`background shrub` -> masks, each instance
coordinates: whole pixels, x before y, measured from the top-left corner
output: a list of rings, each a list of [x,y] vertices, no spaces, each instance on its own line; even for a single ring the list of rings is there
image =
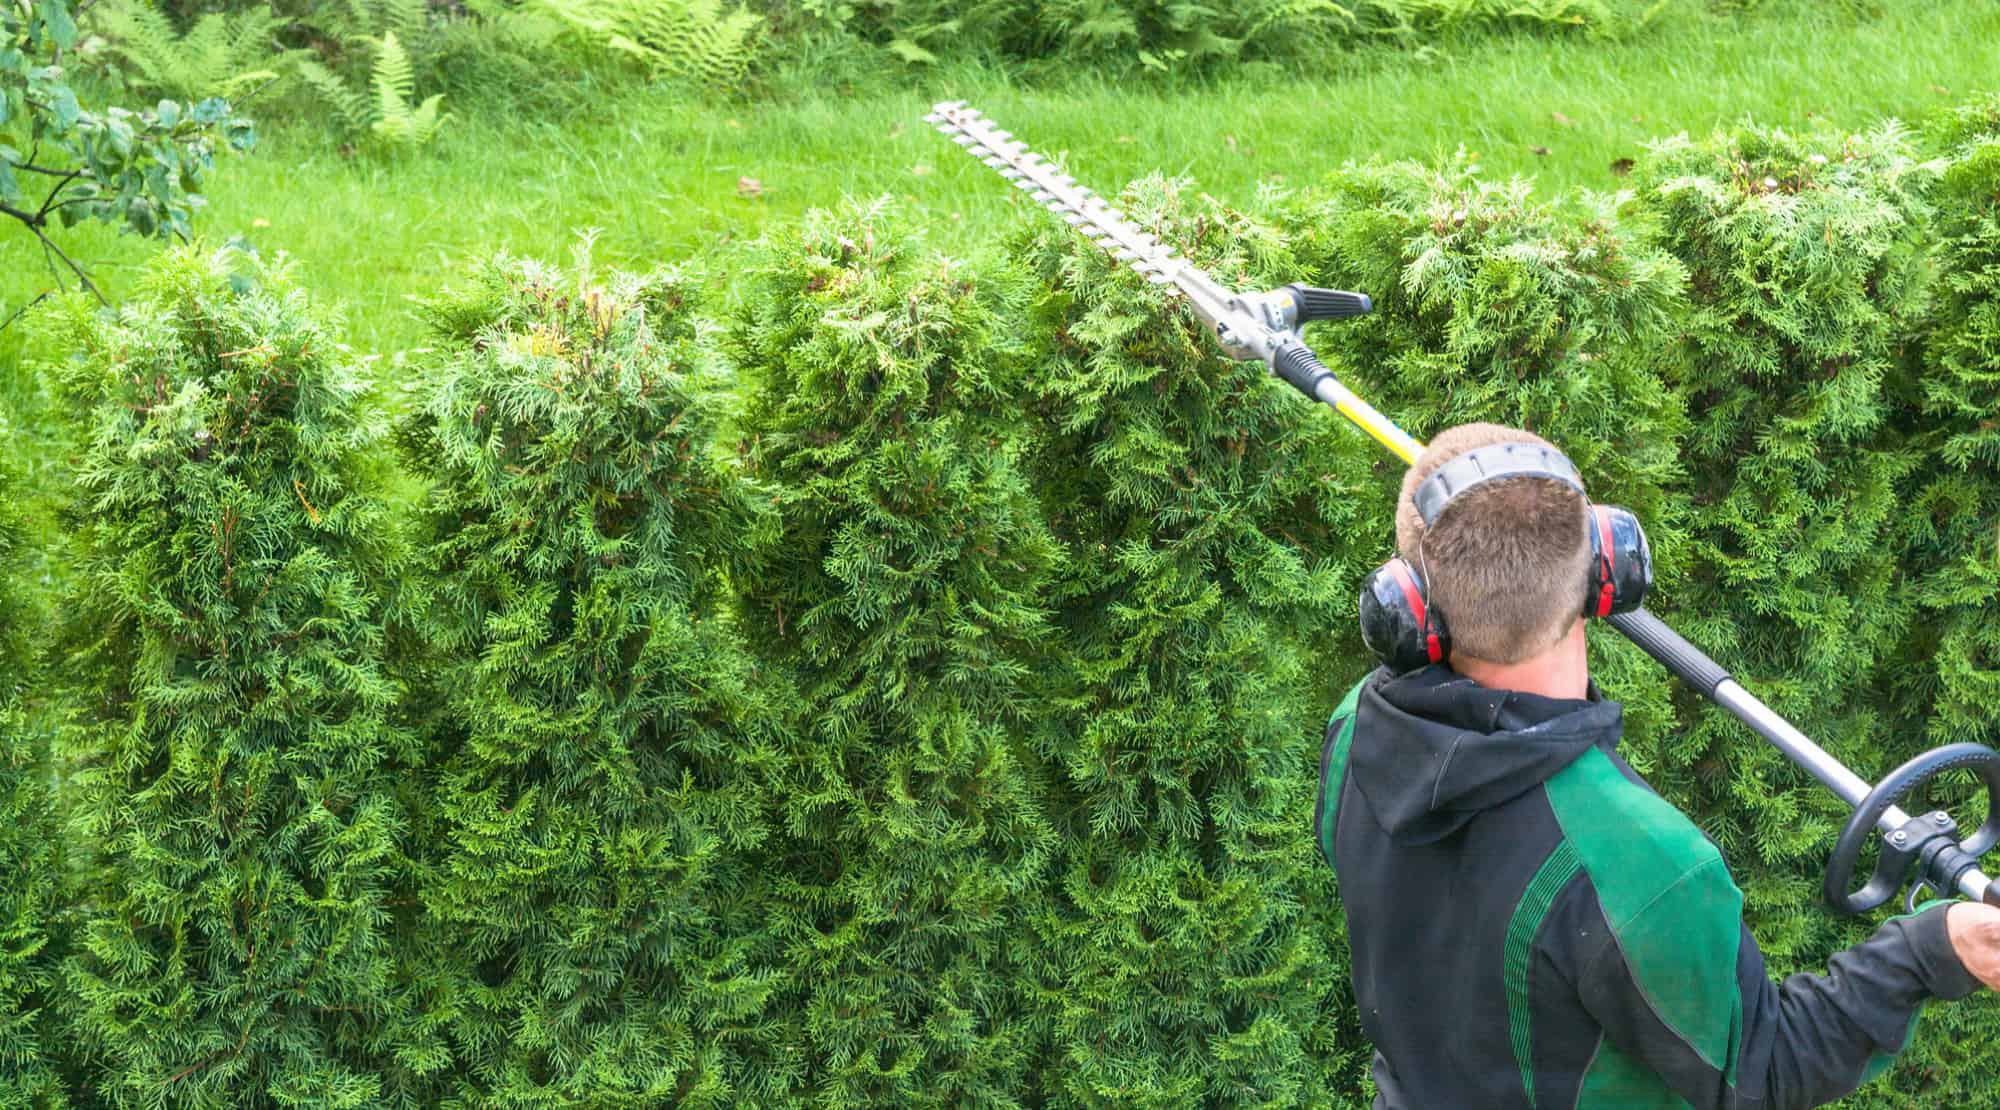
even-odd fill
[[[0,7],[0,211],[8,229],[34,239],[55,287],[34,300],[66,286],[98,294],[87,268],[65,251],[52,234],[86,221],[101,221],[151,239],[186,238],[217,148],[248,149],[255,139],[249,122],[218,97],[187,105],[167,99],[138,112],[116,106],[88,110],[63,65],[79,44],[75,14],[66,0],[43,0],[30,6],[13,2]],[[0,317],[0,328],[17,320],[20,308]]]
[[[283,270],[238,253],[175,249],[151,267],[136,298],[113,315],[73,301],[59,321],[68,359],[50,370],[70,423],[73,476],[65,512],[74,537],[75,592],[65,600],[69,645],[58,671],[72,722],[65,753],[71,847],[78,855],[76,953],[66,967],[66,998],[103,1099],[157,1105],[364,1105],[396,1090],[396,948],[407,895],[402,857],[414,739],[390,720],[399,685],[383,668],[384,587],[393,566],[382,491],[365,462],[380,433],[364,406],[364,386]]]
[[[1310,830],[1323,711],[1367,668],[1344,673],[1313,653],[1359,574],[1331,558],[1358,509],[1353,493],[1370,479],[1364,448],[1256,366],[1225,360],[1189,314],[1055,221],[1039,220],[1012,245],[1044,290],[1031,319],[1043,345],[1020,402],[1034,435],[1032,470],[1064,559],[1051,591],[1056,645],[1031,735],[1044,775],[1056,851],[1032,921],[1054,1045],[1036,1075],[1047,1096],[1066,1105],[1290,1104],[1355,1086],[1366,1063],[1354,1047],[1331,874],[1316,858]],[[1125,193],[1126,210],[1233,286],[1268,287],[1299,265],[1271,226],[1197,195],[1187,183],[1148,179]]]
[[[814,0],[800,5],[768,5],[789,46],[818,32],[847,37],[919,67],[946,61],[986,60],[1047,77],[1076,66],[1175,73],[1215,73],[1235,63],[1267,61],[1308,68],[1324,65],[1323,54],[1372,42],[1429,41],[1470,32],[1518,30],[1619,36],[1644,26],[1661,6],[1630,0],[1377,0],[1345,4],[1324,0],[1253,0],[1228,6],[1176,0],[979,0],[970,4],[937,0],[884,0],[878,3]]]
[[[212,96],[235,97],[281,78],[305,52],[282,47],[279,36],[287,21],[268,8],[249,8],[234,12],[208,12],[180,32],[166,14],[145,0],[115,0],[92,13],[90,26],[109,40],[109,52],[124,64],[117,71],[128,89],[195,102]]]
[[[799,1064],[786,1037],[798,1020],[773,1001],[792,974],[772,918],[774,882],[762,848],[774,825],[771,766],[788,717],[783,682],[752,662],[725,613],[726,572],[742,566],[762,527],[762,501],[714,448],[718,377],[710,338],[694,318],[688,278],[675,271],[596,278],[585,257],[575,274],[503,258],[484,264],[467,289],[427,306],[442,349],[399,436],[410,471],[424,480],[425,687],[435,704],[431,806],[422,840],[425,953],[413,961],[440,1036],[424,1052],[457,1102],[476,1105],[652,1106],[761,1104],[793,1085]]]
[[[780,525],[764,560],[739,580],[746,623],[760,652],[797,681],[804,715],[786,746],[777,790],[784,831],[771,844],[779,884],[770,913],[792,959],[781,1011],[797,1024],[802,1069],[790,1081],[800,1099],[835,1105],[1019,1105],[1048,1046],[1048,1028],[1035,1006],[1042,969],[1030,922],[1056,840],[1039,782],[1045,769],[1021,739],[1041,711],[1036,668],[1051,631],[1043,598],[1057,553],[1020,463],[1019,389],[1032,351],[1018,331],[1026,289],[1008,269],[974,269],[892,232],[879,205],[821,214],[761,249],[729,341],[747,385],[740,452],[771,495]]]

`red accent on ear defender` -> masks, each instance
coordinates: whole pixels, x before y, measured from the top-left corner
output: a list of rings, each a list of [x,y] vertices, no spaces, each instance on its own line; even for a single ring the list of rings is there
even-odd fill
[[[1611,616],[1615,599],[1615,579],[1613,561],[1612,525],[1608,511],[1602,506],[1591,506],[1598,533],[1598,575],[1601,583],[1595,616],[1602,618]]]
[[[1400,588],[1420,627],[1424,630],[1427,654],[1431,663],[1441,662],[1443,658],[1442,645],[1428,618],[1426,602],[1407,564],[1400,557],[1389,561],[1388,569]]]

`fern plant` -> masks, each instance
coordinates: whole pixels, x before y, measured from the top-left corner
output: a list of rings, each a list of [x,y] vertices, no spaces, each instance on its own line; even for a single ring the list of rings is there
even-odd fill
[[[320,0],[303,19],[326,57],[336,59],[352,56],[372,57],[384,37],[393,33],[419,69],[429,60],[435,36],[429,0]]]
[[[282,78],[306,52],[282,47],[276,34],[287,22],[265,7],[202,15],[185,34],[179,34],[169,17],[145,0],[120,0],[97,12],[97,29],[107,38],[109,50],[126,64],[125,81],[134,88],[193,103],[214,96],[234,98],[246,89]]]
[[[334,110],[340,123],[352,134],[368,137],[377,148],[388,151],[415,150],[428,144],[451,116],[441,111],[444,94],[434,93],[419,102],[415,100],[415,75],[409,56],[393,30],[384,34],[376,50],[367,94],[352,88],[336,74],[315,61],[300,64],[301,78]]]
[[[720,0],[542,0],[546,8],[592,43],[630,57],[656,74],[713,87],[726,87],[740,80],[754,60],[760,43],[761,17],[742,6],[725,12]]]

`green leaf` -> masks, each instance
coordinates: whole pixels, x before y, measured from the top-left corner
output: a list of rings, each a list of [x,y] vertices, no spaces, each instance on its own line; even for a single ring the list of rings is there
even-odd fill
[[[82,115],[82,109],[73,90],[68,85],[58,85],[48,90],[51,108],[59,131],[67,132],[74,128]]]
[[[50,40],[58,49],[67,50],[76,42],[77,28],[67,5],[61,0],[38,0],[37,7],[39,22],[48,35]]]
[[[158,229],[158,221],[156,211],[152,203],[144,198],[139,198],[132,203],[127,210],[127,219],[134,231],[145,237],[153,237]]]

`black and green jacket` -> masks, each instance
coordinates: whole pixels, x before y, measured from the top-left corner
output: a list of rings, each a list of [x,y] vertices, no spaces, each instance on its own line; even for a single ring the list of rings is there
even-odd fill
[[[1836,1099],[1878,1074],[1905,1044],[1926,999],[1963,997],[1978,986],[1950,949],[1942,905],[1884,924],[1870,939],[1834,957],[1826,976],[1799,974],[1774,984],[1741,918],[1742,898],[1712,842],[1648,787],[1616,753],[1622,708],[1595,696],[1580,701],[1488,690],[1437,664],[1400,677],[1378,670],[1348,695],[1327,728],[1316,830],[1320,848],[1337,873],[1353,957],[1353,983],[1364,1029],[1374,1043],[1378,1109],[1502,1108],[1807,1107]]]

